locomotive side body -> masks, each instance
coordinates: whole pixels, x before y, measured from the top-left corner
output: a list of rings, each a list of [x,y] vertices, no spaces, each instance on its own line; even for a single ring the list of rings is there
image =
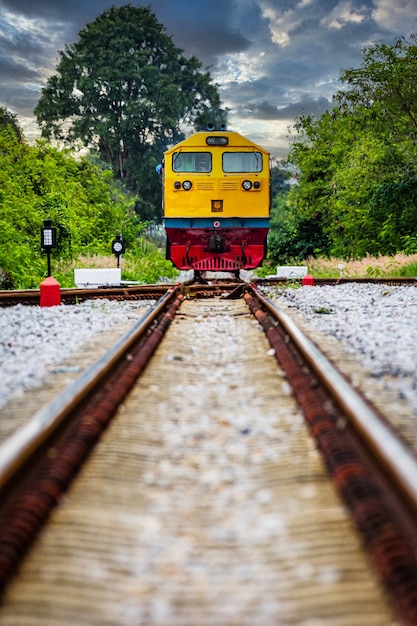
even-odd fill
[[[269,153],[238,133],[227,131],[197,132],[164,153],[163,205],[164,223],[167,236],[167,256],[178,269],[192,269],[196,271],[228,271],[237,272],[241,269],[255,268],[261,263],[265,255],[270,213],[270,176]]]

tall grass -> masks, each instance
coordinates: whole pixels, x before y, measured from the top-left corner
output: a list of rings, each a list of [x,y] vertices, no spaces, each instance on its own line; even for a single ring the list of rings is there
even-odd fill
[[[337,278],[341,277],[348,278],[384,277],[389,278],[406,277],[413,278],[417,278],[417,254],[407,255],[400,253],[393,256],[381,256],[375,257],[367,256],[360,260],[345,261],[345,259],[333,258],[308,258],[302,262],[293,264],[307,266],[309,273],[318,278]],[[275,275],[277,265],[272,265],[270,261],[268,261],[255,271],[258,276]]]
[[[309,273],[317,277],[330,278],[340,277],[353,278],[380,277],[392,278],[399,277],[408,277],[415,278],[417,275],[417,254],[407,255],[401,253],[394,256],[383,256],[375,257],[367,256],[360,260],[347,261],[342,259],[333,258],[329,259],[307,259],[304,264],[308,266]]]
[[[394,256],[366,257],[361,260],[348,261],[336,258],[324,259],[316,259],[310,258],[299,264],[307,266],[308,272],[317,278],[353,278],[384,277],[389,278],[404,277],[417,278],[417,254],[411,255],[398,254]],[[142,242],[140,248],[140,256],[127,254],[121,257],[120,266],[123,280],[138,281],[145,284],[155,283],[164,278],[172,279],[178,276],[178,272],[171,263],[165,260],[160,252],[147,242]],[[115,256],[94,254],[90,256],[81,256],[67,264],[57,264],[53,269],[53,275],[63,287],[74,287],[73,276],[75,268],[117,268],[117,260]],[[265,265],[256,271],[257,275],[263,276],[276,273],[276,266],[269,266]]]
[[[173,279],[178,275],[178,271],[174,267],[171,262],[167,261],[161,251],[153,244],[149,242],[143,241],[139,243],[137,250],[132,253],[128,251],[120,257],[119,264],[121,271],[121,276],[123,281],[127,281],[138,282],[144,284],[154,284],[164,278]],[[109,255],[92,254],[78,257],[66,263],[57,263],[53,269],[52,274],[63,288],[70,288],[75,286],[74,281],[74,269],[79,268],[117,268],[117,256]]]

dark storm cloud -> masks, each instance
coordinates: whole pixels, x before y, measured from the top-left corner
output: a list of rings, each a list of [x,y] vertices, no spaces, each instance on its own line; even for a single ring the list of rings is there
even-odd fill
[[[237,130],[263,139],[270,145],[284,145],[284,124],[300,114],[321,114],[339,87],[338,78],[342,68],[356,67],[361,63],[363,47],[376,40],[393,44],[396,37],[417,31],[416,0],[341,0],[192,0],[138,0],[130,2],[134,6],[149,6],[175,43],[188,56],[195,55],[210,71],[213,79],[219,86],[223,102],[230,110],[231,125]],[[53,73],[59,58],[58,51],[77,41],[79,32],[107,8],[129,4],[120,0],[0,0],[0,104],[23,116],[30,116],[48,77]]]
[[[226,2],[222,0],[185,0],[181,2],[174,2],[170,0],[155,0],[150,6],[166,29],[168,34],[172,36],[176,45],[185,50],[187,54],[196,56],[205,65],[211,65],[216,62],[216,58],[226,53],[234,53],[246,51],[250,48],[251,44],[250,38],[246,37],[239,27],[232,25],[236,9],[233,1]]]
[[[284,120],[288,121],[303,115],[320,115],[325,111],[331,109],[332,103],[328,100],[324,98],[319,98],[315,100],[307,96],[305,98],[281,108],[265,100],[251,103],[245,107],[238,108],[239,113],[249,118],[261,120]]]
[[[168,35],[172,36],[176,45],[185,50],[190,55],[195,55],[206,64],[210,64],[215,56],[228,52],[245,51],[250,45],[250,41],[237,30],[228,26],[229,17],[233,11],[233,3],[220,0],[187,0],[178,2],[171,0],[156,0],[148,2],[129,2],[134,6],[149,6],[166,29]],[[87,23],[94,20],[105,10],[113,6],[120,7],[130,3],[120,0],[94,0],[86,3],[81,0],[36,0],[32,2],[28,0],[0,0],[0,7],[5,7],[9,11],[26,17],[61,21],[66,24],[65,40],[61,44],[70,43],[76,39],[79,32]]]
[[[280,109],[281,119],[291,120],[302,115],[311,115],[320,116],[326,111],[331,110],[333,103],[326,98],[320,97],[318,99],[314,99],[308,96],[306,96],[297,102],[288,105],[281,110]]]
[[[10,81],[16,82],[23,81],[34,81],[39,79],[39,75],[37,71],[30,68],[26,63],[14,61],[8,56],[1,55],[0,58],[0,82],[4,84],[7,90],[7,82]]]

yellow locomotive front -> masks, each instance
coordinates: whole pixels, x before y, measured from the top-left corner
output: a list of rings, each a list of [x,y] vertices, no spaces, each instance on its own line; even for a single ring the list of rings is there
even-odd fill
[[[258,267],[265,254],[266,240],[269,227],[270,197],[270,176],[269,153],[238,133],[226,131],[197,132],[164,153],[163,207],[165,228],[167,233],[167,255],[179,269],[238,271],[243,268]]]

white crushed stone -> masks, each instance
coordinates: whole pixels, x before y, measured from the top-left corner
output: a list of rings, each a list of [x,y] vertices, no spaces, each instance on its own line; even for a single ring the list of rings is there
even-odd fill
[[[287,288],[265,289],[272,300],[295,309],[304,316],[312,328],[345,342],[355,357],[370,373],[374,377],[383,382],[386,378],[386,387],[390,389],[394,385],[399,398],[406,400],[412,408],[413,413],[417,415],[417,289],[413,286],[390,286],[378,284],[364,284],[346,283],[341,285],[331,286],[306,286],[299,288]]]
[[[91,300],[75,305],[65,305],[45,307],[17,305],[0,309],[0,407],[4,405],[14,393],[41,386],[49,373],[55,371],[56,366],[70,355],[92,339],[94,335],[131,319],[133,324],[138,317],[138,308],[142,308],[144,313],[151,304],[105,300]]]
[[[354,354],[375,378],[390,378],[389,386],[395,377],[396,392],[412,406],[413,412],[417,413],[417,289],[412,286],[397,287],[384,285],[347,283],[335,286],[307,286],[299,288],[263,288],[270,298],[298,310],[314,329],[333,336],[347,343]],[[16,390],[25,390],[41,385],[48,373],[70,354],[90,340],[94,334],[130,318],[138,317],[138,306],[146,307],[150,304],[102,300],[91,300],[78,305],[47,307],[26,306],[18,305],[0,310],[0,408]]]

